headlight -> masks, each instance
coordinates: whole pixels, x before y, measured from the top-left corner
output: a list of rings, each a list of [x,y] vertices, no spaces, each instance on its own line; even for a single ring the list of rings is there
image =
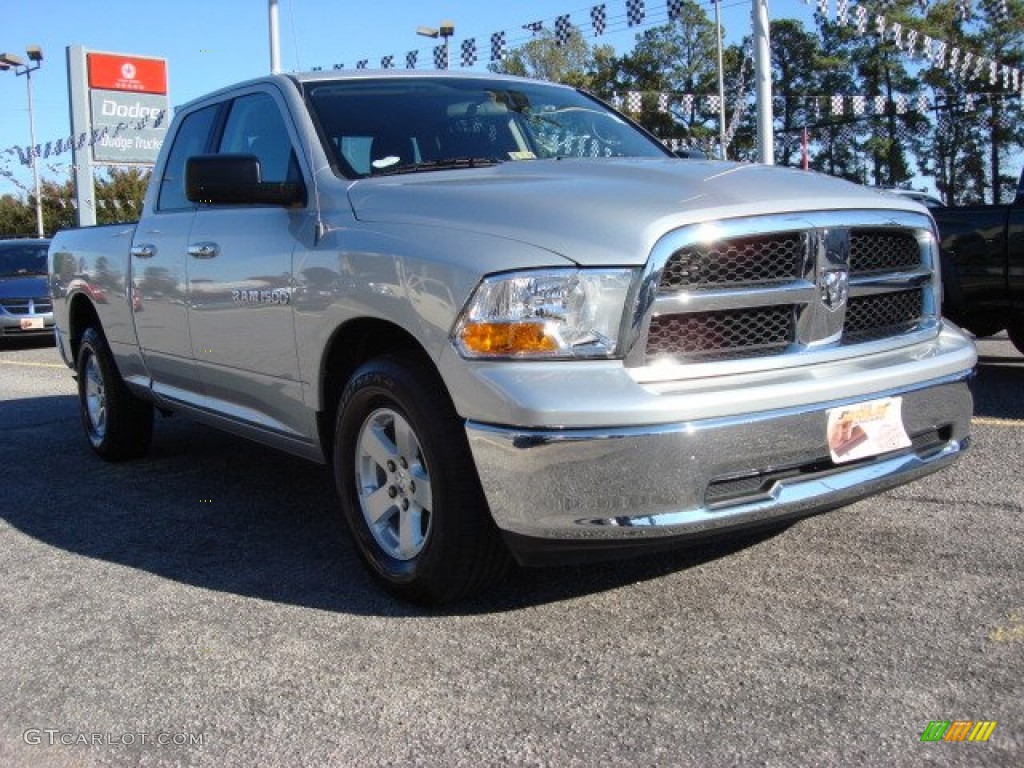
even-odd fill
[[[619,338],[627,297],[635,272],[629,269],[593,270],[560,269],[503,274],[483,279],[461,314],[453,333],[453,340],[462,355],[473,358],[504,357],[527,358],[609,358],[620,354]]]

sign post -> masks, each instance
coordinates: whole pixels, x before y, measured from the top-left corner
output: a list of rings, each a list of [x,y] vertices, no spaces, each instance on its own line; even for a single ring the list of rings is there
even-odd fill
[[[169,124],[166,59],[90,51],[81,46],[68,46],[67,51],[73,158],[78,226],[96,225],[96,207],[93,168],[98,165],[132,165],[151,166],[155,163]]]

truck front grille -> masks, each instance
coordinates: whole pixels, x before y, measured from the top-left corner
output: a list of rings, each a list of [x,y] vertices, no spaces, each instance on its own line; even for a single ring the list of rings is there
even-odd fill
[[[8,313],[14,315],[45,314],[52,311],[52,300],[48,297],[42,297],[38,298],[16,298],[0,299],[0,306]]]
[[[847,344],[867,341],[901,333],[915,326],[923,314],[924,300],[923,291],[919,288],[900,292],[850,298],[843,331],[843,343]]]
[[[705,289],[724,287],[737,287],[762,283],[797,279],[801,273],[802,261],[806,247],[802,233],[778,233],[703,244],[699,243],[679,249],[669,259],[662,272],[659,287],[664,290]]]
[[[783,353],[794,339],[795,315],[793,306],[779,306],[746,309],[724,312],[713,312],[657,317],[652,319],[647,346],[647,357],[671,355],[703,360],[772,355]]]
[[[900,344],[902,338],[939,328],[934,277],[937,253],[930,222],[922,216],[881,211],[838,211],[801,214],[790,217],[754,217],[716,223],[718,236],[708,239],[708,227],[693,226],[664,237],[654,252],[639,303],[641,315],[635,322],[639,342],[627,358],[628,365],[656,365],[787,358],[799,365],[799,355],[835,347],[837,354],[851,354],[856,345],[888,339]]]

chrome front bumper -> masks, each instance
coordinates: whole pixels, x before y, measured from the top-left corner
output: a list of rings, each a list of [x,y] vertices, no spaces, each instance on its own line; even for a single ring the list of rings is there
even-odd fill
[[[493,516],[520,562],[528,565],[611,556],[636,549],[661,548],[680,538],[755,526],[833,508],[921,477],[951,463],[968,445],[973,402],[965,373],[913,388],[881,392],[872,396],[758,413],[748,416],[699,420],[637,428],[538,430],[499,427],[473,422],[466,423],[469,442]],[[903,397],[903,422],[913,442],[911,448],[846,465],[832,463],[826,440],[827,409],[885,396]]]

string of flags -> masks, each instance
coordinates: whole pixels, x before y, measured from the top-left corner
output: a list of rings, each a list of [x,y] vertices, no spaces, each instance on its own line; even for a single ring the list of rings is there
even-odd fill
[[[167,117],[165,111],[161,111],[155,116],[150,116],[127,122],[121,122],[114,126],[106,126],[81,133],[77,136],[71,136],[31,147],[24,147],[17,145],[0,150],[0,158],[16,155],[21,165],[31,167],[33,157],[45,159],[71,152],[73,148],[80,151],[87,146],[91,147],[108,137],[115,138],[128,129],[141,130],[147,127],[158,128],[162,126]],[[9,176],[8,172],[2,175]]]
[[[835,24],[853,29],[860,36],[874,34],[892,43],[909,55],[918,57],[936,68],[941,68],[961,79],[987,79],[992,86],[1002,81],[1003,87],[1024,93],[1024,80],[1019,69],[963,50],[942,40],[926,35],[904,23],[889,20],[884,13],[891,0],[875,0],[870,6],[850,0],[835,0]],[[589,9],[589,31],[598,38],[615,28],[628,28],[681,18],[685,5],[684,0],[667,0],[649,3],[644,0],[618,0],[618,11],[610,12],[608,2],[593,4]],[[462,40],[457,51],[457,64],[464,68],[476,66],[482,59],[481,46],[489,46],[488,63],[500,62],[508,56],[510,49],[524,40],[511,38],[507,30],[493,32],[482,45],[475,36]],[[565,46],[575,34],[584,34],[584,28],[573,23],[571,13],[556,15],[553,21],[535,20],[520,26],[532,38],[550,27],[553,41],[558,46]],[[1009,23],[1009,12],[1006,0],[977,0],[993,23],[1000,25]],[[432,51],[434,68],[445,69],[449,64],[446,45],[438,45]],[[816,0],[816,16],[822,21],[829,21],[834,0]],[[972,19],[972,0],[957,0],[960,16],[965,21]],[[421,64],[418,50],[406,52],[405,67],[414,70]],[[380,69],[394,69],[398,58],[392,54],[380,58]],[[370,59],[359,59],[355,65],[356,69],[370,68]],[[927,11],[930,0],[917,0],[922,13]],[[334,64],[333,69],[345,69],[345,64]]]

